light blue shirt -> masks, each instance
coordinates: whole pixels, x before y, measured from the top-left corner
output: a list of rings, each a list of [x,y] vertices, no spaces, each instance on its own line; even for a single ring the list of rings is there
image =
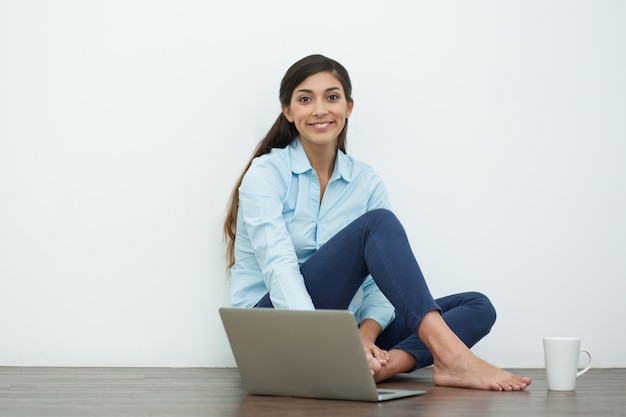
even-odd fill
[[[390,208],[387,191],[381,180],[370,167],[338,150],[334,169],[320,205],[320,183],[298,138],[292,144],[283,149],[274,149],[269,153],[254,159],[239,188],[239,203],[235,244],[235,263],[231,272],[231,303],[238,307],[253,307],[268,291],[274,308],[314,310],[311,298],[307,291],[299,267],[319,248],[339,231],[365,212],[378,208]],[[394,319],[394,309],[369,275],[356,294],[349,307],[359,322],[367,318],[374,319],[384,328]]]

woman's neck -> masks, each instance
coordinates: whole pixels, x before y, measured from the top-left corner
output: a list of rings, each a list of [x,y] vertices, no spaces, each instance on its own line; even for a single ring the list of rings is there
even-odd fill
[[[337,149],[336,146],[311,146],[311,144],[303,144],[303,147],[310,163],[317,175],[320,185],[320,202],[322,198],[326,187],[330,179],[334,170],[337,153]]]

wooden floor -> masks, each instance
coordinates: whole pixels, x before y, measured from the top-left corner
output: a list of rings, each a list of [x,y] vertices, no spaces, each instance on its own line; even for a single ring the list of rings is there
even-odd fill
[[[221,416],[275,417],[288,416],[308,417],[377,416],[432,416],[436,417],[459,416],[511,416],[626,416],[626,369],[593,369],[579,379],[576,392],[551,392],[547,390],[544,369],[515,371],[533,377],[533,384],[523,393],[484,392],[472,390],[437,387],[433,385],[430,370],[426,369],[379,385],[385,387],[427,390],[427,395],[376,403],[253,396],[247,395],[241,388],[237,369],[211,368],[173,369],[167,368],[56,368],[0,367],[0,416],[65,416]]]

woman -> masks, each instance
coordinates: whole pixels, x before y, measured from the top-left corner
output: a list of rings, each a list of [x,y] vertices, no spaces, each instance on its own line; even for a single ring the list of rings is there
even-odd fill
[[[336,61],[320,55],[312,55],[295,63],[284,76],[280,89],[282,112],[258,147],[234,189],[224,228],[228,244],[232,305],[242,307],[268,307],[292,309],[349,309],[355,313],[365,352],[377,383],[398,374],[433,364],[433,381],[439,385],[492,390],[521,391],[531,383],[530,378],[513,375],[476,357],[469,348],[488,333],[495,319],[495,312],[487,297],[478,293],[465,293],[434,300],[412,252],[404,229],[390,210],[386,188],[370,167],[346,155],[347,122],[353,108],[350,79],[344,67]]]

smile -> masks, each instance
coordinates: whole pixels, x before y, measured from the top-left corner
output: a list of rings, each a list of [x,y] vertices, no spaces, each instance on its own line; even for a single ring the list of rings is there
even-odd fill
[[[317,129],[324,129],[328,127],[333,123],[331,122],[322,122],[320,123],[314,123],[308,124],[311,126]]]

